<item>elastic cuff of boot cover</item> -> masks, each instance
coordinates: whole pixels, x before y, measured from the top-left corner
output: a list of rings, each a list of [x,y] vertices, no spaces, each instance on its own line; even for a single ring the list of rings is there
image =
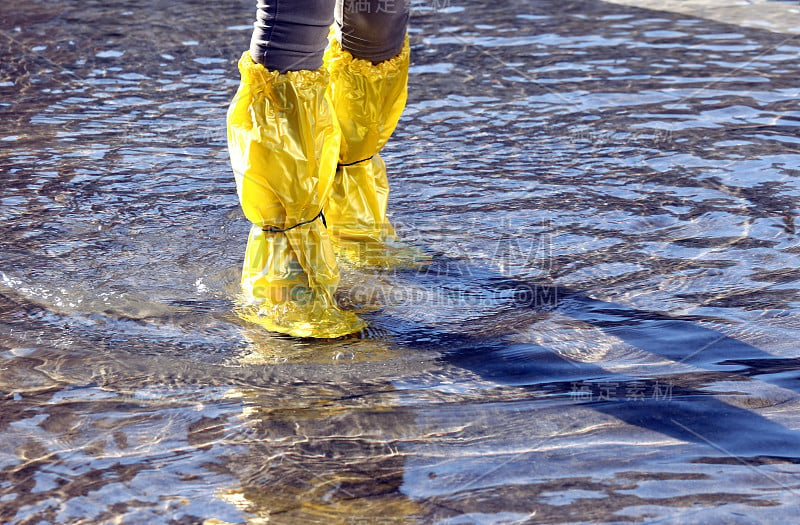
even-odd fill
[[[343,68],[348,68],[355,73],[362,75],[374,81],[391,76],[407,72],[410,59],[410,47],[408,34],[406,36],[401,50],[398,55],[375,65],[369,60],[355,58],[349,51],[343,49],[341,45],[332,32],[329,38],[329,45],[325,55],[325,64],[331,72]]]
[[[250,86],[267,89],[272,86],[288,83],[301,89],[318,87],[329,83],[329,74],[325,66],[315,70],[301,70],[282,73],[276,70],[270,70],[260,64],[254,62],[249,50],[243,53],[239,61],[238,66],[243,82]]]

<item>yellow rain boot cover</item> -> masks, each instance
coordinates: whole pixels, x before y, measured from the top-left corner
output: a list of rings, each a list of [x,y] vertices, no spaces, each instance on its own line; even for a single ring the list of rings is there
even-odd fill
[[[366,60],[357,59],[344,49],[332,34],[324,60],[331,77],[331,100],[342,134],[338,168],[330,198],[326,204],[325,213],[337,249],[347,260],[356,265],[387,266],[415,266],[421,252],[399,242],[392,226],[386,215],[389,192],[386,167],[379,153],[394,132],[406,103],[410,49],[407,37],[400,53],[396,57],[375,65]]]
[[[239,62],[241,83],[228,111],[228,148],[242,210],[252,224],[243,265],[242,284],[246,305],[238,310],[241,316],[270,330],[300,337],[337,337],[361,330],[366,324],[353,313],[340,310],[333,296],[339,279],[335,255],[320,214],[324,203],[330,193],[337,162],[341,136],[327,99],[328,74],[325,70],[278,73],[253,62],[246,51]]]

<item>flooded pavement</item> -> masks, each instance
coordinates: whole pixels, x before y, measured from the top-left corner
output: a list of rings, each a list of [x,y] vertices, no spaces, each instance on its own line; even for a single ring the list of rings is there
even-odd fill
[[[0,19],[0,523],[328,524],[673,523],[790,523],[800,508],[800,364],[798,201],[800,190],[800,36],[596,1],[419,2],[413,14],[410,100],[397,134],[384,151],[391,175],[393,219],[404,237],[434,256],[425,271],[343,271],[342,302],[365,313],[371,329],[362,336],[332,341],[292,340],[240,321],[233,311],[248,225],[239,210],[225,147],[225,110],[238,82],[235,61],[249,41],[251,1],[214,7],[134,0],[118,6],[69,0],[58,4],[4,2]]]

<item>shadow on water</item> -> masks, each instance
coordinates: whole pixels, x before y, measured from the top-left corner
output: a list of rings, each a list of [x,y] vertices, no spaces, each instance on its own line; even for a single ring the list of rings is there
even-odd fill
[[[722,392],[692,386],[692,374],[647,378],[618,373],[596,364],[572,359],[544,346],[509,342],[506,337],[471,336],[462,332],[443,332],[435,326],[422,326],[410,329],[404,344],[414,349],[416,340],[423,339],[422,348],[429,348],[431,339],[444,348],[442,359],[449,364],[471,371],[484,379],[578,402],[594,410],[613,416],[631,425],[658,432],[684,441],[697,443],[717,452],[718,459],[707,458],[709,462],[745,462],[782,461],[800,464],[800,434],[749,410],[732,405],[714,397]],[[483,268],[480,272],[492,290],[508,292],[514,309],[562,313],[573,319],[581,321],[652,355],[706,370],[700,383],[750,381],[754,378],[800,393],[800,359],[780,359],[736,338],[700,325],[702,318],[687,316],[672,316],[593,299],[581,291],[548,283],[491,276]],[[477,273],[458,261],[437,261],[435,268],[457,269],[450,275],[432,270],[438,280]],[[620,400],[621,390],[628,388],[640,394]],[[774,379],[769,375],[775,372],[793,372],[792,377]],[[606,388],[605,396],[598,394],[601,388]]]
[[[753,362],[771,362],[771,356],[756,347],[701,325],[703,318],[672,316],[594,299],[582,291],[536,280],[508,278],[486,268],[440,255],[426,272],[397,272],[381,279],[381,292],[397,299],[405,288],[434,296],[469,289],[491,293],[491,304],[475,322],[446,327],[415,322],[404,304],[394,309],[387,298],[383,310],[368,314],[376,331],[366,339],[350,338],[322,343],[268,335],[256,327],[241,326],[250,348],[237,362],[242,369],[231,377],[217,376],[218,382],[239,384],[225,395],[243,406],[241,414],[199,419],[189,431],[191,445],[203,449],[236,436],[222,464],[207,468],[237,480],[235,486],[217,491],[217,497],[251,514],[278,523],[426,523],[488,512],[524,523],[533,508],[538,522],[564,522],[563,504],[552,496],[577,491],[569,520],[587,520],[600,514],[606,518],[641,504],[680,508],[686,505],[759,504],[747,491],[708,489],[718,482],[701,468],[712,464],[749,469],[773,483],[769,467],[800,463],[798,432],[725,399],[736,394],[735,385],[753,381]],[[579,320],[657,357],[692,365],[692,369],[650,375],[618,372],[597,362],[585,362],[543,345],[515,342],[506,333],[494,334],[498,320],[491,315],[532,323],[557,313]],[[694,495],[631,495],[625,493],[653,482],[699,483]],[[592,449],[580,436],[589,433],[603,450],[602,468],[616,471],[608,480],[584,472]],[[467,390],[434,392],[467,373],[466,389],[481,383],[491,391],[508,387],[514,392],[469,395]],[[650,464],[642,457],[628,464],[626,450],[634,457],[662,446],[658,435],[671,438],[662,458]],[[548,466],[565,462],[573,467],[548,472]],[[363,289],[347,291],[357,298],[365,295]],[[337,352],[332,366],[325,349]],[[771,367],[761,379],[769,382]],[[728,389],[713,387],[722,381]]]

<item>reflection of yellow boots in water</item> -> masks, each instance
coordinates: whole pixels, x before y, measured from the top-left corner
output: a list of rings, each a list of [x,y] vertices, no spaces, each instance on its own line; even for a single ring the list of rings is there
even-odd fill
[[[242,316],[271,330],[300,337],[335,337],[359,331],[365,323],[353,313],[340,310],[333,295],[339,280],[335,256],[324,223],[322,208],[330,193],[336,166],[341,136],[327,99],[329,79],[327,71],[293,71],[281,74],[254,63],[246,51],[239,63],[242,81],[228,111],[228,146],[242,210],[253,225],[249,237],[242,275],[242,287],[247,300],[254,306],[241,309]]]
[[[375,65],[368,61],[355,58],[332,36],[324,60],[331,77],[331,101],[342,132],[342,140],[338,166],[331,196],[326,205],[325,212],[337,251],[354,265],[415,267],[425,263],[427,259],[419,250],[399,242],[394,229],[386,216],[389,188],[385,164],[379,153],[394,131],[406,103],[409,59],[409,47],[407,39],[400,54],[393,58]]]

